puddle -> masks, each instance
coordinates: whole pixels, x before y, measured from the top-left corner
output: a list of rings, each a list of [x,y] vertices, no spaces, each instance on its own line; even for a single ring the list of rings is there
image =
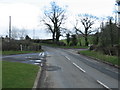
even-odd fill
[[[34,64],[34,61],[30,61],[28,60],[26,61],[21,61],[21,63],[23,63]]]
[[[9,57],[3,58],[3,60],[15,62],[25,63],[29,64],[33,64],[43,66],[44,62],[46,62],[46,61],[45,57],[40,56],[36,55],[38,56],[34,55],[29,56],[31,55],[26,55],[28,56],[20,57],[15,58],[17,57]]]
[[[34,63],[35,65],[39,65],[41,63]]]
[[[29,58],[25,58],[28,60],[37,60],[41,59],[36,57],[33,57]]]
[[[39,59],[32,60],[34,59],[30,60],[21,61],[19,62],[31,64],[37,63],[41,63],[43,61]]]
[[[34,62],[41,63],[43,61],[41,60],[34,60]]]
[[[27,59],[31,59],[33,57],[27,56],[29,57],[24,57]]]

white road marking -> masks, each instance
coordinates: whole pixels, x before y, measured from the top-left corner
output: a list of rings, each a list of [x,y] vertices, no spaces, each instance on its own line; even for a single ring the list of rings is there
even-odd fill
[[[73,65],[74,65],[83,72],[87,72],[84,70],[76,64],[74,62]]]
[[[64,57],[70,61],[70,57],[69,59],[67,56]]]
[[[42,54],[42,52],[40,52],[39,55],[40,57]]]
[[[101,82],[102,81],[97,80],[98,83],[109,90],[113,90],[107,86]]]
[[[46,55],[44,54],[46,53],[43,52],[39,53],[39,55],[40,56],[44,57]]]

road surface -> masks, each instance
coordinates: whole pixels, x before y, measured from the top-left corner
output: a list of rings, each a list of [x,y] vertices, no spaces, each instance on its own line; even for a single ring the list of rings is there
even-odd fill
[[[41,76],[37,86],[39,88],[102,88],[102,90],[107,89],[117,90],[119,89],[114,89],[112,88],[117,88],[120,86],[118,85],[120,81],[118,76],[120,75],[118,71],[119,71],[118,69],[103,63],[94,60],[78,54],[77,55],[76,50],[72,49],[66,49],[54,48],[45,46],[41,47],[45,50],[44,55],[48,57],[44,58],[46,57],[41,56],[41,53],[37,53],[25,54],[14,55],[2,56],[2,60],[5,60],[15,62],[27,63],[32,64],[37,64],[33,61],[36,60],[42,59],[47,62],[46,63],[45,67],[42,69],[44,70]]]
[[[114,89],[112,88],[117,88],[119,87],[118,83],[119,84],[118,76],[119,74],[118,69],[106,64],[88,58],[84,56],[78,54],[72,49],[66,49],[54,48],[45,46],[41,47],[45,50],[45,54],[47,54],[46,61],[47,59],[46,65],[41,82],[38,83],[38,88],[100,88],[112,90],[117,90],[119,89]]]

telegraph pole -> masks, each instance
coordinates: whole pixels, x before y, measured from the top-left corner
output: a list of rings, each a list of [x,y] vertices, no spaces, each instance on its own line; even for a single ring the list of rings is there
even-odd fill
[[[11,39],[11,16],[9,16],[9,39]]]

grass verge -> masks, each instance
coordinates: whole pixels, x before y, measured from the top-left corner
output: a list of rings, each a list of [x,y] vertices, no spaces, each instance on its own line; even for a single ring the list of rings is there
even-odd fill
[[[37,74],[39,67],[35,65],[27,64],[22,63],[14,62],[3,61],[2,70],[2,76],[3,74],[2,79],[2,88],[32,88]]]
[[[31,53],[35,53],[40,52],[43,50],[39,51],[2,51],[2,55],[7,55],[20,54]]]
[[[89,50],[85,51],[79,51],[79,53],[84,55],[88,56],[102,60],[110,63],[114,65],[116,65],[120,66],[120,64],[117,56],[113,56],[105,55],[99,52],[91,51],[87,51]]]

